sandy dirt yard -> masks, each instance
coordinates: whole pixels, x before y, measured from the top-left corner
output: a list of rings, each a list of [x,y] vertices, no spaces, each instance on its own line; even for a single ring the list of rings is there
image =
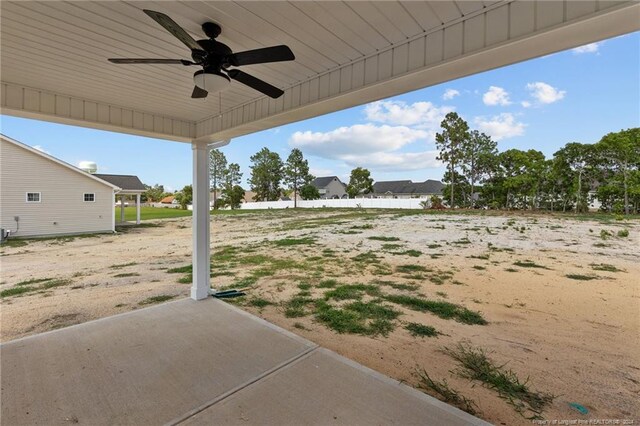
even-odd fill
[[[299,210],[289,210],[216,215],[212,217],[212,287],[246,289],[247,296],[229,301],[254,314],[354,360],[458,406],[496,424],[532,424],[532,418],[547,420],[598,419],[640,422],[640,221],[617,221],[612,218],[576,219],[546,215],[461,214],[359,210]],[[6,341],[135,309],[189,295],[191,255],[191,218],[147,222],[114,235],[31,241],[22,246],[1,246],[1,339]]]

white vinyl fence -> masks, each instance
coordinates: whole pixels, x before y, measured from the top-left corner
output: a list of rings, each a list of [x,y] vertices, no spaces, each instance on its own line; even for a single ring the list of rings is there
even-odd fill
[[[429,200],[425,199],[402,199],[364,198],[362,199],[335,199],[298,201],[297,206],[301,208],[377,208],[400,209],[422,209],[420,202]],[[282,209],[294,207],[294,201],[251,202],[241,204],[241,209]]]

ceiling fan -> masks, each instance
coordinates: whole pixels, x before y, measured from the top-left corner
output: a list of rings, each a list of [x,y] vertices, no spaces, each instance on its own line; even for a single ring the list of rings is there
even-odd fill
[[[230,65],[236,67],[246,65],[295,60],[295,56],[288,46],[282,45],[234,53],[227,45],[215,40],[221,33],[221,26],[212,22],[202,23],[202,29],[208,38],[196,41],[181,27],[166,14],[150,10],[144,10],[145,13],[191,49],[192,60],[178,59],[109,58],[109,61],[116,64],[180,64],[186,66],[198,65],[203,69],[194,73],[194,81],[195,85],[191,98],[206,98],[209,92],[218,92],[225,89],[229,86],[232,79],[244,84],[273,98],[279,98],[284,92],[280,89],[264,81],[237,69],[229,69]]]

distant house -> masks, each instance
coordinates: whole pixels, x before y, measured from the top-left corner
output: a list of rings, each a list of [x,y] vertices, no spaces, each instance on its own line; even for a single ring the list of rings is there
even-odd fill
[[[320,194],[320,199],[335,199],[348,198],[346,191],[346,185],[336,176],[329,176],[325,177],[317,177],[310,183],[317,188]]]
[[[168,196],[160,200],[161,205],[162,204],[169,205],[173,205],[178,204],[177,199],[176,201],[175,196],[171,195],[172,196]]]
[[[41,151],[4,136],[0,134],[0,227],[14,235],[19,237],[107,232],[115,232],[115,211],[114,207],[115,195],[121,188],[114,184],[82,170]]]
[[[445,185],[442,182],[434,180],[427,180],[424,182],[413,182],[410,180],[401,180],[399,181],[385,181],[375,182],[373,186],[373,193],[370,195],[375,198],[426,198],[435,195],[441,195]]]

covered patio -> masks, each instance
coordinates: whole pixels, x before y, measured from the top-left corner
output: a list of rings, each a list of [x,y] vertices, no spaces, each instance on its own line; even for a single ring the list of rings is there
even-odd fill
[[[193,275],[192,298],[2,344],[2,419],[10,424],[65,423],[107,424],[120,423],[311,423],[481,424],[479,420],[211,298],[208,150],[227,144],[233,138],[361,104],[634,31],[640,30],[640,5],[637,1],[494,0],[486,1],[364,2],[29,2],[5,1],[1,3],[2,114],[188,143],[193,149]],[[201,25],[209,20],[223,27],[219,40],[238,51],[286,43],[295,54],[296,61],[249,66],[251,74],[284,90],[276,100],[234,81],[226,91],[209,93],[206,99],[192,99],[194,69],[180,65],[114,65],[106,61],[111,57],[189,58],[186,46],[143,13],[143,8],[168,14],[196,39],[203,37]]]

